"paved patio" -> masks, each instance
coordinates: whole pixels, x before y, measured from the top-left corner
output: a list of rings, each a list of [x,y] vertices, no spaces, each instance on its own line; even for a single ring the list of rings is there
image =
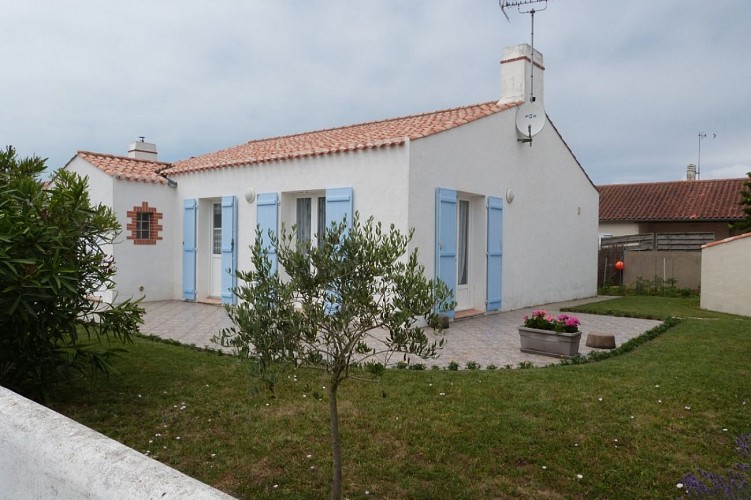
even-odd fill
[[[509,365],[517,367],[520,362],[528,361],[537,366],[559,363],[555,358],[520,352],[517,326],[521,324],[522,318],[536,309],[543,308],[556,315],[562,307],[612,299],[612,297],[596,297],[588,299],[557,303],[511,311],[471,317],[452,322],[449,329],[445,331],[446,344],[440,352],[439,358],[430,360],[412,359],[413,363],[423,363],[429,366],[435,365],[443,367],[455,360],[463,369],[468,361],[478,362],[483,367],[492,364],[500,368]],[[176,301],[160,301],[142,304],[146,312],[141,332],[201,347],[219,348],[209,340],[223,328],[232,326],[222,306],[217,305]],[[660,324],[660,321],[584,314],[577,314],[581,322],[582,338],[579,352],[584,355],[592,351],[585,344],[587,334],[592,332],[611,333],[615,335],[616,345],[620,345]],[[395,355],[391,362],[402,360],[401,355]]]

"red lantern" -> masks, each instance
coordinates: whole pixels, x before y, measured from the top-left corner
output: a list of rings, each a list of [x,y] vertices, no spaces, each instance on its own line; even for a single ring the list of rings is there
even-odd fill
[[[623,261],[620,261],[620,260],[616,262],[615,265],[616,270],[621,271],[623,270],[624,266],[624,265]]]

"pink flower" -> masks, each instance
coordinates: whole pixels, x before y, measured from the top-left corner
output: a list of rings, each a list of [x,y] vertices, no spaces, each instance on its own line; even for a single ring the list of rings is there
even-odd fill
[[[573,333],[577,331],[581,323],[576,317],[565,314],[560,314],[556,317],[545,310],[541,309],[534,311],[531,316],[524,316],[524,326],[558,332],[566,332]]]

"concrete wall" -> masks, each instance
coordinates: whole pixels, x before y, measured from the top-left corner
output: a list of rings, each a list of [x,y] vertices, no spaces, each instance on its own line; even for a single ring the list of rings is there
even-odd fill
[[[682,288],[699,289],[701,285],[702,263],[702,256],[700,252],[692,251],[625,251],[624,256],[623,285],[633,286],[639,277],[650,281],[657,277],[664,280],[673,279],[677,280],[676,286]]]
[[[706,245],[702,249],[701,308],[742,315],[751,316],[751,267],[751,232]]]
[[[57,413],[0,387],[0,498],[18,500],[47,498],[132,499],[227,499],[231,497],[100,434]]]

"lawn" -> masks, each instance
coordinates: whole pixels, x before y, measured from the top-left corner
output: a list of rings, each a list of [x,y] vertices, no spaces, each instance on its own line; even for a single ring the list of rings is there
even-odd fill
[[[661,317],[671,315],[683,318],[677,326],[630,352],[597,363],[517,370],[475,371],[389,370],[376,382],[349,380],[339,391],[346,497],[375,496],[384,498],[595,497],[677,497],[682,492],[675,486],[684,474],[699,468],[720,472],[739,461],[733,437],[751,431],[751,319],[701,311],[695,299],[628,297],[585,307],[588,313],[599,306],[615,312]],[[275,397],[254,391],[244,366],[232,358],[139,337],[116,365],[121,374],[108,380],[79,381],[59,394],[50,407],[221,490],[238,497],[320,498],[328,495],[330,476],[328,404],[318,371],[301,370],[280,383]]]

